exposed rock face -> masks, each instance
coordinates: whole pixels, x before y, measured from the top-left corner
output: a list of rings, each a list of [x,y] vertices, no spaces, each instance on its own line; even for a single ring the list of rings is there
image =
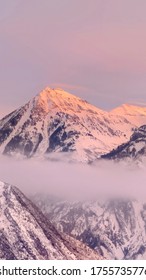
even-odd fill
[[[86,246],[80,242],[70,237],[65,234],[59,233],[56,229],[35,205],[22,194],[17,188],[4,183],[0,182],[0,248],[0,259],[12,260],[13,259],[25,260],[38,259],[58,259],[98,259],[100,258],[96,253]]]
[[[102,156],[102,158],[107,159],[118,159],[116,160],[123,159],[128,159],[141,160],[146,157],[146,125],[144,125],[139,128],[135,130],[135,131],[130,138],[131,139],[127,142],[119,146],[115,149],[113,150],[109,153]]]
[[[10,155],[30,157],[47,157],[51,154],[49,153],[60,152],[68,153],[71,159],[86,162],[90,162],[97,158],[102,154],[109,152],[120,144],[128,140],[132,132],[131,130],[136,127],[146,123],[146,110],[138,107],[128,106],[128,110],[126,105],[110,112],[106,112],[97,108],[85,101],[60,89],[53,90],[49,88],[47,88],[25,105],[11,113],[0,121],[0,152],[4,154]]]
[[[61,231],[69,234],[78,239],[97,251],[101,255],[108,259],[146,259],[146,204],[135,200],[123,200],[125,199],[117,200],[101,201],[77,202],[71,202],[52,200],[42,195],[37,195],[33,198],[35,202],[57,227]]]

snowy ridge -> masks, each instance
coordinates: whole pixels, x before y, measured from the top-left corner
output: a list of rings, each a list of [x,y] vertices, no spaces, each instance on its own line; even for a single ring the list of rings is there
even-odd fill
[[[86,101],[79,98],[60,89],[53,89],[47,88],[31,100],[28,103],[4,118],[0,122],[0,152],[9,155],[15,155],[29,157],[38,157],[47,158],[52,153],[68,152],[72,159],[85,162],[89,162],[110,151],[114,148],[128,140],[132,133],[132,130],[146,123],[146,108],[135,107],[128,105],[114,110],[110,112],[106,112],[90,104]]]
[[[132,159],[133,160],[138,163],[139,162],[144,162],[146,158],[146,125],[144,125],[137,129],[135,129],[135,130],[131,137],[129,141],[119,146],[115,149],[113,150],[109,153],[102,156],[102,158],[107,159],[125,160],[128,161]]]
[[[98,201],[78,202],[73,202],[61,201],[56,199],[52,200],[51,198],[41,195],[35,195],[33,198],[34,202],[42,209],[43,213],[50,218],[60,231],[65,232],[80,240],[95,250],[101,255],[108,259],[146,259],[146,234],[145,230],[146,226],[146,204],[133,199],[121,200]]]
[[[40,259],[58,259],[56,260],[65,259],[99,259],[99,257],[96,253],[86,246],[80,242],[70,237],[65,234],[60,234],[52,224],[46,218],[38,208],[20,192],[17,188],[4,183],[0,182],[0,212],[1,216],[0,223],[0,259],[17,259],[21,260]]]

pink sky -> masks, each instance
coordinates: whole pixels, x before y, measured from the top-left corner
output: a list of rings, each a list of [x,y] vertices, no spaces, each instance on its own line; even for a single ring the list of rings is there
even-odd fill
[[[64,0],[24,0],[5,0],[0,6],[0,65],[1,69],[0,82],[0,94],[1,102],[0,109],[6,111],[14,108],[24,103],[35,95],[44,87],[54,85],[61,86],[67,90],[80,96],[99,107],[106,109],[114,107],[122,103],[146,103],[146,18],[145,14],[146,8],[146,0],[140,0],[76,0],[72,1]]]

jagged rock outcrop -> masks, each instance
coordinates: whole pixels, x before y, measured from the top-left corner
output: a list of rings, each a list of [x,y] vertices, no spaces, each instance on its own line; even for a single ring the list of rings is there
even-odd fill
[[[58,260],[63,259],[67,260],[72,259],[100,259],[100,257],[92,250],[83,244],[70,237],[65,234],[59,233],[56,229],[52,224],[32,202],[24,196],[22,192],[17,188],[7,184],[0,182],[0,259],[11,260],[16,259],[21,260],[42,259],[51,260],[56,259]]]
[[[143,202],[137,201],[133,199],[111,199],[103,201],[97,200],[98,201],[78,202],[70,202],[53,199],[43,195],[36,195],[32,198],[46,216],[50,218],[60,231],[65,232],[70,235],[83,242],[95,250],[101,255],[108,259],[146,259],[146,204]]]

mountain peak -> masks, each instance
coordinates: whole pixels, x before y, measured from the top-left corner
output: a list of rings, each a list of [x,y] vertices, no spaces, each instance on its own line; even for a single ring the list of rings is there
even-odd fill
[[[67,92],[60,88],[56,88],[54,89],[53,87],[53,89],[49,87],[47,87],[43,90],[37,95],[39,99],[46,101],[48,101],[48,99],[56,99],[60,98],[61,100],[61,98],[65,99],[69,99],[74,98],[72,99],[77,99],[79,100],[80,98]]]
[[[112,114],[121,115],[127,115],[132,116],[141,115],[146,116],[146,107],[141,107],[136,105],[128,104],[122,104],[122,105],[116,108],[111,111]]]
[[[71,104],[81,102],[81,99],[67,92],[62,89],[58,88],[54,89],[47,87],[37,95],[36,99],[37,105],[43,107],[44,111],[49,112],[49,110],[56,108],[54,107],[59,107],[61,111],[65,111],[63,110],[71,107]]]
[[[146,108],[138,107],[126,104],[116,109],[109,113],[102,110],[90,104],[86,101],[59,88],[53,89],[47,87],[26,104],[8,115],[0,121],[1,132],[0,135],[0,153],[12,155],[31,157],[35,156],[49,158],[52,153],[69,152],[69,156],[74,160],[78,160],[84,162],[88,162],[92,161],[104,153],[108,152],[122,143],[128,141],[131,135],[131,130],[146,123]]]
[[[45,89],[38,94],[35,98],[35,104],[38,106],[42,106],[40,107],[47,113],[54,109],[59,109],[59,112],[63,112],[71,114],[77,114],[82,112],[85,111],[91,110],[95,112],[95,113],[102,114],[107,113],[102,110],[97,108],[93,105],[90,104],[86,101],[78,97],[59,88],[53,89],[46,87]]]

